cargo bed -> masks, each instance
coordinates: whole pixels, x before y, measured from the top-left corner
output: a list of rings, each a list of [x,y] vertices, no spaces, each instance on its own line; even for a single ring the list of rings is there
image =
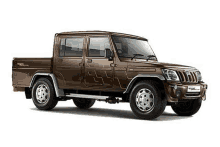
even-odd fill
[[[22,88],[30,86],[31,80],[34,74],[37,73],[51,73],[52,71],[52,58],[14,58],[12,65],[12,83],[15,88],[14,90],[16,91],[16,89],[22,89],[19,91],[23,91]]]

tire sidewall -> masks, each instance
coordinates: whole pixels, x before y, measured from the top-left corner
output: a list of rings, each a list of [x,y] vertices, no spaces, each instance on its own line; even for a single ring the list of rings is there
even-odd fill
[[[158,89],[154,86],[153,87],[153,83],[149,82],[140,82],[134,87],[130,95],[130,104],[131,108],[134,113],[134,114],[143,119],[153,119],[161,115],[161,111],[165,110],[164,109],[164,104],[162,103],[161,94]],[[136,95],[140,89],[145,88],[146,88],[150,90],[153,93],[154,97],[154,106],[152,110],[148,112],[141,111],[137,106],[136,103]],[[162,108],[163,110],[161,110]]]
[[[42,109],[47,109],[52,105],[54,98],[55,94],[54,96],[54,90],[53,86],[49,80],[45,78],[40,78],[34,85],[32,89],[32,98],[33,102],[37,108]],[[45,103],[43,104],[38,102],[36,98],[36,91],[37,87],[41,84],[46,84],[44,85],[48,86],[49,90],[49,95],[50,93],[49,100]]]
[[[193,115],[198,112],[201,106],[202,102],[201,98],[197,99],[188,100],[190,104],[188,107],[184,107],[184,106],[179,104],[175,104],[171,106],[175,113],[179,115],[185,116],[189,116]]]
[[[80,98],[74,98],[73,101],[76,106],[81,109],[87,109],[93,106],[95,102],[96,101],[92,99]],[[82,100],[84,101],[81,101]]]

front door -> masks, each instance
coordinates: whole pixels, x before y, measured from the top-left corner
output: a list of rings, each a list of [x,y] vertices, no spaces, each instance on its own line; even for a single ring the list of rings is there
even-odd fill
[[[72,88],[70,89],[80,88],[82,85],[82,73],[84,69],[84,61],[83,54],[86,45],[85,36],[68,36],[60,38],[60,44],[59,55],[56,60],[54,71],[55,74],[58,80],[59,87],[62,88]]]
[[[92,35],[94,36],[88,36],[88,42],[87,51],[85,59],[85,76],[84,81],[86,85],[86,86],[90,87],[99,88],[110,88],[112,87],[113,71],[113,60],[109,60],[106,56],[105,58],[105,49],[109,49],[112,51],[111,47],[110,46],[109,37],[107,36],[96,36]]]

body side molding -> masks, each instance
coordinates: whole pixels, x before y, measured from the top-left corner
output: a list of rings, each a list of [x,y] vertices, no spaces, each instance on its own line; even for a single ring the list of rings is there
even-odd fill
[[[33,86],[35,78],[40,75],[43,76],[50,76],[52,79],[55,90],[56,95],[57,97],[64,96],[64,91],[63,90],[58,88],[58,84],[55,76],[53,75],[55,74],[49,73],[35,73],[33,77],[32,78],[29,88],[31,88]]]
[[[128,93],[128,91],[129,91],[136,80],[138,78],[143,77],[152,78],[150,77],[155,78],[157,78],[163,81],[165,80],[164,76],[159,74],[139,74],[133,78],[129,83],[126,89],[123,93],[124,94]]]

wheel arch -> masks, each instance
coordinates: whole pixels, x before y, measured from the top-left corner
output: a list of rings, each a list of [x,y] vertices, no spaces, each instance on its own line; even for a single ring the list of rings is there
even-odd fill
[[[163,81],[166,79],[161,75],[149,75],[141,74],[136,76],[130,81],[130,82],[127,87],[125,91],[124,90],[123,94],[129,94],[134,86],[139,82],[145,80],[149,80],[155,83],[155,85],[159,88],[165,98],[165,89]]]
[[[55,75],[51,73],[35,73],[31,80],[30,84],[29,89],[31,89],[36,81],[40,78],[44,77],[50,80],[52,83],[54,87],[55,91],[56,97],[59,97],[64,96],[64,91],[61,89],[59,89],[57,81]]]

